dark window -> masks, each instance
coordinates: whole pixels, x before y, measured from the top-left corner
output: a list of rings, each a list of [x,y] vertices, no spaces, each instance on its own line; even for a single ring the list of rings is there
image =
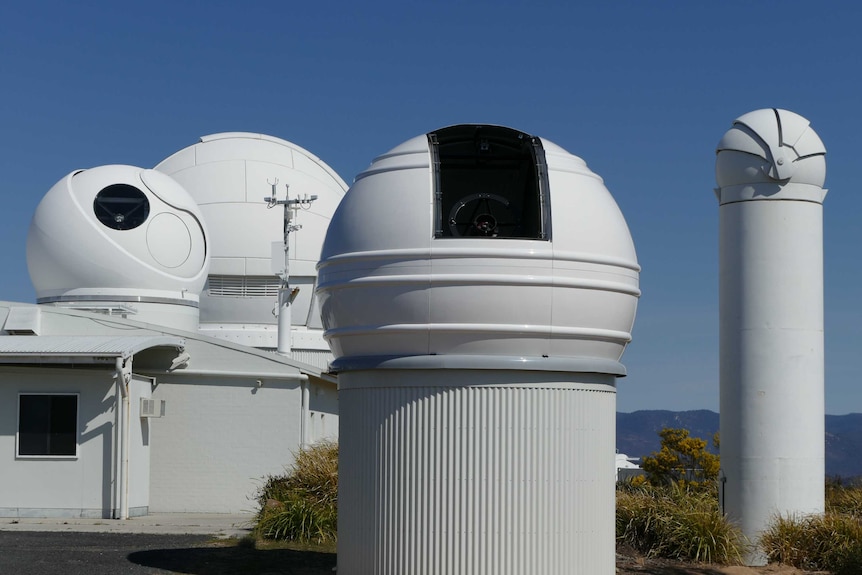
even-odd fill
[[[65,395],[20,394],[19,399],[18,456],[77,456],[77,427],[78,395]]]
[[[114,184],[103,189],[97,194],[94,200],[94,213],[101,223],[110,228],[117,230],[128,230],[136,228],[145,222],[149,214],[149,202],[145,194],[136,187],[125,184]]]
[[[428,134],[435,174],[435,238],[467,237],[549,239],[547,181],[547,173],[542,145],[539,139],[509,128],[485,125],[457,125]]]

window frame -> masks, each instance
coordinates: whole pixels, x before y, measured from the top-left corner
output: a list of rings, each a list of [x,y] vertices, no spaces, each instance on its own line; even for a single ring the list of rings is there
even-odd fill
[[[81,426],[80,425],[80,392],[29,392],[23,391],[18,393],[16,430],[15,437],[15,459],[28,460],[42,459],[57,460],[73,460],[78,459],[79,455]],[[55,455],[47,454],[20,454],[21,406],[21,400],[22,396],[49,396],[53,397],[62,396],[66,397],[71,396],[75,397],[75,454],[70,454]]]
[[[137,229],[148,221],[151,209],[150,201],[147,194],[137,186],[123,183],[115,183],[102,188],[95,196],[93,202],[93,213],[98,221],[105,227],[112,230],[122,232]],[[142,214],[136,214],[134,219],[127,223],[127,218],[139,209],[143,209]],[[122,206],[129,203],[131,209]]]

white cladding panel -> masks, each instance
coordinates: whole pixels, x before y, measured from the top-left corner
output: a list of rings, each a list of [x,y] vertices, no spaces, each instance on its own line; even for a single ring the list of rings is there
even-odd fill
[[[565,573],[609,575],[615,572],[614,551],[615,395],[612,376],[460,370],[380,371],[343,372],[340,376],[340,470],[351,478],[339,485],[339,571],[348,574],[486,574]]]

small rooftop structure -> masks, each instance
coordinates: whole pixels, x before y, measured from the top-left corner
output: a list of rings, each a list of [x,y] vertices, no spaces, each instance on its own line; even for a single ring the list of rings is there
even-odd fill
[[[625,454],[617,452],[615,457],[616,477],[615,476],[616,481],[625,481],[644,474],[643,470],[638,463],[640,458],[632,458]]]

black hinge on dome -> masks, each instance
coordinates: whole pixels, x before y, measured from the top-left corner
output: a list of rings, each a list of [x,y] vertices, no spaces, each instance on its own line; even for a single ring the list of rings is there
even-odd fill
[[[428,136],[432,170],[434,196],[435,214],[439,211],[443,200],[441,180],[441,166],[439,154],[439,144],[436,133],[429,133]],[[442,218],[434,217],[434,237],[442,237],[443,233]]]

